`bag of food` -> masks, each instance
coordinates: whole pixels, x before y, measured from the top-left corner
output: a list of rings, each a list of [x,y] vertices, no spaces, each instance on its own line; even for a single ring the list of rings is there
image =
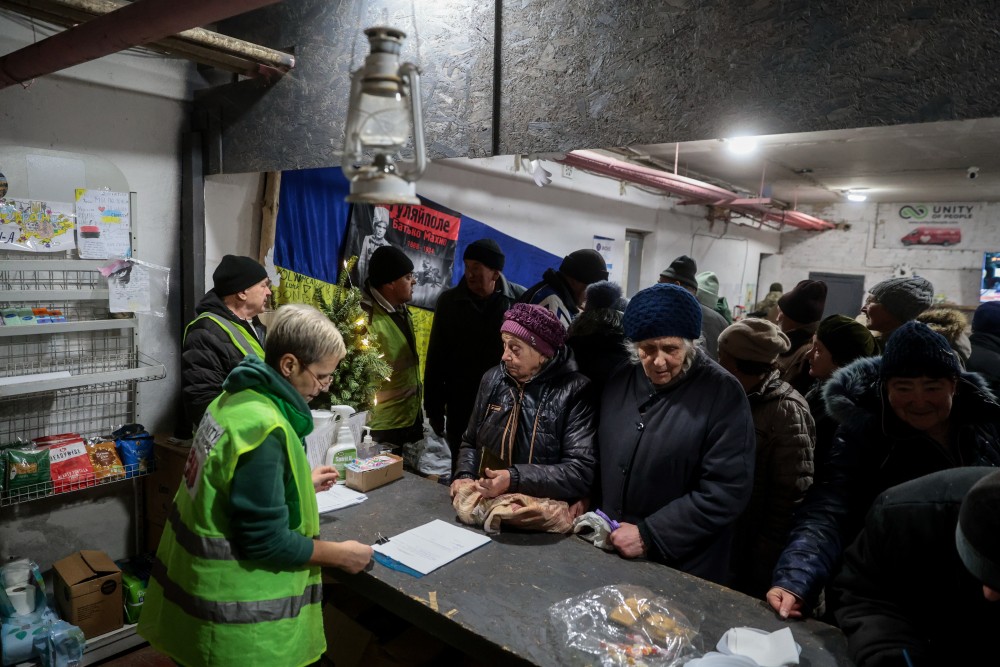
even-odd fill
[[[8,497],[22,499],[39,497],[51,493],[50,478],[50,453],[48,449],[26,448],[8,448],[2,451],[6,459],[6,486]]]
[[[51,465],[50,472],[54,493],[60,493],[78,490],[92,486],[96,483],[94,471],[83,439],[77,434],[70,433],[41,438],[33,441],[39,447],[48,446]]]
[[[125,469],[120,459],[114,442],[107,440],[99,440],[86,443],[86,447],[97,482],[117,480],[125,477]]]
[[[155,469],[153,436],[146,432],[141,424],[129,424],[115,431],[113,435],[116,439],[116,445],[125,469],[126,478],[147,474]]]

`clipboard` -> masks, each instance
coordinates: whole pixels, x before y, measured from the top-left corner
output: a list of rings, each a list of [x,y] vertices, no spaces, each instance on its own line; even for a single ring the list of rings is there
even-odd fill
[[[487,446],[484,446],[479,449],[480,460],[477,472],[480,478],[484,477],[486,468],[493,470],[506,470],[511,465],[497,454],[497,453]]]

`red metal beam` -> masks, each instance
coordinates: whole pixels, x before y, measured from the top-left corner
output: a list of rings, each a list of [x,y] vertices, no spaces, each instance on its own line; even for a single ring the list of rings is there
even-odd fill
[[[129,5],[71,28],[0,58],[0,89],[130,48],[150,43],[189,29],[218,21],[278,2],[280,0],[137,0]]]

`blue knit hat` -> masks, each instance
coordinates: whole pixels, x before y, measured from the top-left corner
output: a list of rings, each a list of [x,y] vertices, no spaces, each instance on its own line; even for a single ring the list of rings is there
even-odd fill
[[[990,334],[1000,334],[1000,301],[989,301],[981,304],[975,311],[972,322],[972,331]]]
[[[926,324],[912,320],[897,328],[891,335],[886,344],[881,363],[881,375],[883,379],[895,377],[928,377],[933,378],[956,377],[960,374],[960,369],[955,355],[945,337],[929,328]]]
[[[700,338],[702,326],[702,313],[701,306],[694,296],[684,288],[678,285],[667,283],[660,283],[644,289],[631,298],[624,314],[623,326],[626,337],[635,342],[653,338],[666,337],[678,337],[691,340]]]

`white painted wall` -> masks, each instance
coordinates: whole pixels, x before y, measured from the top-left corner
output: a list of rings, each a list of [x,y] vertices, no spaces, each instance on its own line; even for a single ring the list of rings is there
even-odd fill
[[[180,135],[187,118],[187,104],[198,81],[194,66],[184,61],[141,55],[122,54],[108,57],[0,91],[0,149],[39,152],[47,150],[73,154],[77,163],[94,164],[93,172],[83,171],[84,184],[97,185],[115,171],[100,168],[102,159],[113,165],[138,197],[138,210],[134,212],[139,258],[172,268],[170,309],[166,318],[140,316],[140,350],[166,364],[167,378],[140,386],[139,417],[150,431],[171,431],[175,400],[179,391],[179,347],[182,324],[179,320]],[[45,567],[78,548],[98,548],[117,559],[134,552],[132,540],[137,522],[129,496],[130,484],[117,484],[95,491],[18,506],[0,526],[0,558],[29,555]],[[9,53],[51,34],[52,30],[2,12],[0,16],[0,52]],[[72,202],[72,190],[63,195],[51,192],[52,183],[34,183],[30,188]],[[11,194],[25,185],[11,181]],[[87,154],[101,159],[85,160]]]
[[[700,270],[714,270],[720,278],[720,292],[733,305],[743,303],[747,288],[754,285],[761,255],[779,252],[779,233],[733,224],[711,226],[705,219],[704,206],[677,206],[676,200],[610,179],[575,170],[567,178],[558,162],[543,163],[553,175],[551,185],[537,187],[528,172],[516,165],[513,155],[479,159],[451,159],[432,162],[417,186],[418,194],[559,256],[593,245],[594,235],[624,240],[626,229],[646,233],[641,272],[641,285],[650,286],[675,257],[686,254],[696,259]],[[207,177],[206,182],[206,284],[211,285],[211,273],[224,253],[237,252],[251,235],[260,178],[256,173]],[[256,254],[255,246],[243,254]]]
[[[997,240],[994,246],[959,250],[934,247],[912,247],[904,249],[875,248],[874,243],[874,229],[879,216],[879,205],[872,203],[844,203],[804,210],[818,217],[850,228],[819,233],[793,232],[781,234],[781,253],[768,258],[762,265],[760,281],[764,286],[773,281],[781,282],[787,289],[798,281],[807,278],[810,271],[864,275],[866,288],[893,276],[894,267],[907,264],[916,274],[929,280],[935,286],[936,298],[965,306],[976,306],[978,300],[984,251],[995,251],[1000,245],[1000,229],[993,221],[994,232],[990,238]],[[982,219],[995,221],[1000,215],[1000,204],[984,203]]]

